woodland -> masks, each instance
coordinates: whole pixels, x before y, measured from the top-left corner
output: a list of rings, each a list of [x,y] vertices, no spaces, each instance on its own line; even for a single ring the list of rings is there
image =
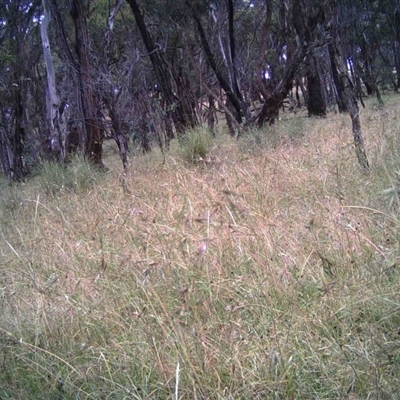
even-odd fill
[[[368,169],[368,160],[364,146],[359,114],[365,96],[377,96],[379,102],[381,89],[398,89],[400,85],[400,3],[396,0],[282,0],[214,0],[115,1],[63,0],[3,0],[0,6],[0,164],[2,173],[10,180],[22,181],[42,159],[49,159],[64,163],[70,154],[80,149],[93,163],[103,166],[102,156],[103,140],[111,138],[117,143],[123,168],[128,168],[129,142],[138,143],[144,153],[157,145],[167,152],[171,138],[184,136],[186,130],[198,126],[207,126],[211,133],[218,122],[225,121],[232,136],[238,137],[249,128],[274,124],[278,120],[280,110],[285,108],[294,112],[301,107],[306,107],[310,116],[324,116],[333,109],[350,115],[357,159],[362,168]]]
[[[399,400],[400,386],[400,0],[153,0],[0,0],[0,399],[47,400],[165,400],[302,399]]]

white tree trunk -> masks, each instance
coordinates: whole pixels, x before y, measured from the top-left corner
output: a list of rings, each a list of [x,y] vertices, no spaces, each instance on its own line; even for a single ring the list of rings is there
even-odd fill
[[[46,70],[47,80],[46,96],[47,122],[48,135],[50,142],[51,150],[54,156],[55,154],[62,162],[65,158],[66,123],[62,119],[64,112],[64,107],[60,107],[60,102],[57,94],[55,74],[51,53],[50,43],[48,33],[48,27],[51,17],[48,5],[47,0],[42,0],[44,11],[44,16],[40,28],[43,52]]]

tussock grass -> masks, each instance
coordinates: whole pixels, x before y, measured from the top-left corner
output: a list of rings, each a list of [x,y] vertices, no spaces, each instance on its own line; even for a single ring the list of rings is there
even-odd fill
[[[63,165],[53,161],[43,161],[39,167],[39,174],[36,179],[37,183],[45,194],[56,195],[60,193],[73,191],[74,192],[78,192],[85,191],[93,187],[97,179],[100,175],[99,170],[80,154],[78,154],[70,159],[67,164]]]
[[[188,130],[185,135],[180,138],[180,152],[181,158],[185,161],[189,163],[195,164],[201,162],[207,161],[207,157],[209,154],[213,146],[213,140],[212,136],[210,132],[207,128],[203,127]]]
[[[349,118],[334,114],[325,119],[303,119],[300,133],[294,121],[280,121],[273,144],[249,153],[246,149],[246,137],[238,141],[219,137],[218,148],[210,151],[210,162],[192,165],[182,161],[178,150],[162,158],[158,152],[134,159],[123,191],[118,180],[119,158],[104,160],[111,171],[84,191],[62,191],[56,196],[33,183],[19,189],[20,203],[9,213],[2,203],[0,299],[0,398],[53,399],[237,399],[294,398],[337,399],[396,399],[400,390],[399,233],[398,205],[381,194],[392,185],[399,169],[399,116],[395,99],[389,99],[383,110],[369,109],[361,112],[371,166],[369,175],[359,169],[353,150]]]

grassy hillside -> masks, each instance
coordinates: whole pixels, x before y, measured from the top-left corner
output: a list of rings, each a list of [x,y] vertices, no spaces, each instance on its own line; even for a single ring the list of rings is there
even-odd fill
[[[78,159],[66,170],[46,164],[41,175],[18,187],[1,186],[0,203],[0,399],[399,399],[400,387],[400,253],[399,241],[400,115],[399,97],[390,97],[381,111],[371,101],[361,113],[371,170],[367,175],[359,169],[352,145],[350,117],[334,114],[322,120],[286,115],[278,125],[233,141],[221,131],[208,155],[195,164],[186,162],[178,145],[164,157],[157,151],[134,158],[127,178],[120,177],[120,162],[114,147],[106,146],[105,162],[111,172],[99,175]]]

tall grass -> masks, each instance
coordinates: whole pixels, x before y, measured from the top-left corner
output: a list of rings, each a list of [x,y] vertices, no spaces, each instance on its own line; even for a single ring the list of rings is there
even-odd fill
[[[180,138],[180,152],[181,158],[185,161],[189,163],[195,164],[206,160],[212,148],[213,144],[213,140],[212,136],[210,132],[207,128],[201,127],[202,128],[192,129],[188,130],[185,135]]]
[[[39,167],[39,173],[36,181],[44,193],[54,195],[65,192],[76,192],[85,191],[93,187],[96,181],[101,175],[99,169],[92,165],[89,160],[85,159],[80,153],[70,159],[67,164],[63,165],[53,161],[43,161]]]
[[[304,120],[299,133],[293,120],[276,126],[276,141],[258,151],[246,152],[246,137],[237,142],[226,137],[218,148],[218,162],[208,163],[206,168],[195,168],[172,152],[164,160],[151,154],[133,160],[133,174],[126,178],[127,191],[119,187],[117,157],[104,160],[112,171],[93,183],[89,191],[62,190],[56,195],[33,182],[19,189],[22,200],[11,214],[4,210],[1,228],[0,255],[0,398],[27,399],[304,399],[396,399],[400,390],[399,231],[398,204],[381,194],[392,185],[399,167],[399,118],[396,103],[389,100],[384,110],[367,110],[361,114],[372,169],[368,175],[359,169],[352,146],[350,121],[344,116],[330,115],[326,120]]]

